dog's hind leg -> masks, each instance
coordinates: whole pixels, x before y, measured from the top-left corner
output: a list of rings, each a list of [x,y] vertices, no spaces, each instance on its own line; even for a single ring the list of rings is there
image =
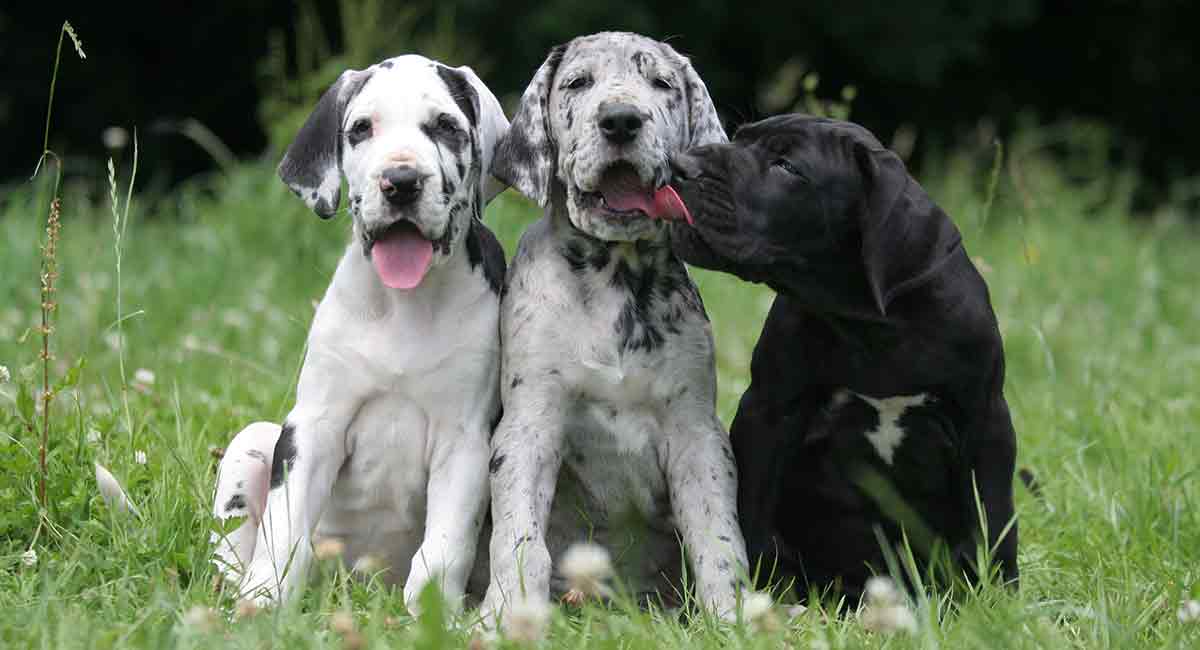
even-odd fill
[[[282,427],[277,424],[266,422],[257,422],[247,426],[235,436],[229,444],[219,465],[214,496],[213,513],[220,528],[211,534],[211,541],[215,547],[213,562],[225,578],[237,584],[252,558],[262,516],[268,496],[273,452]],[[232,523],[240,518],[243,522],[231,530]]]

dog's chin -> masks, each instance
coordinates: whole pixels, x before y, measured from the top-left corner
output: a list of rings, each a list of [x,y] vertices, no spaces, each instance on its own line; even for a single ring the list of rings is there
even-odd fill
[[[417,215],[411,217],[399,215],[374,218],[368,223],[355,218],[354,229],[355,236],[360,243],[363,254],[369,259],[375,244],[394,230],[405,228],[415,228],[423,238],[432,243],[433,251],[432,266],[438,266],[443,260],[451,255],[456,238],[450,236],[451,225],[448,221],[441,224],[433,224]]]
[[[575,228],[592,237],[606,241],[622,242],[655,239],[663,236],[665,229],[665,222],[653,219],[640,210],[617,211],[606,206],[598,193],[586,193],[576,189],[568,200],[568,217]]]

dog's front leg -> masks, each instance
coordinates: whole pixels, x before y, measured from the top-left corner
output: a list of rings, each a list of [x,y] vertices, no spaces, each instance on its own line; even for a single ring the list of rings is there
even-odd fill
[[[531,395],[527,389],[525,395],[509,394],[506,400],[506,411],[492,439],[492,454],[489,466],[492,501],[493,530],[490,545],[491,580],[480,611],[485,625],[493,625],[507,603],[524,599],[548,600],[552,565],[545,537],[563,452],[563,395]]]
[[[475,560],[478,538],[487,506],[489,490],[487,474],[489,447],[487,431],[480,429],[475,431],[461,430],[445,437],[445,442],[433,451],[427,486],[427,508],[424,539],[414,556],[404,588],[405,603],[411,612],[418,613],[418,595],[431,580],[438,580],[443,594],[455,609],[460,607],[467,580]]]
[[[286,418],[272,457],[270,488],[254,553],[241,584],[241,593],[264,605],[287,596],[303,579],[311,559],[311,537],[329,497],[336,477],[348,454],[346,433],[364,398],[353,382],[343,380],[347,375],[344,369],[323,364],[317,352],[311,350],[298,384],[296,405]]]
[[[738,592],[746,577],[746,550],[736,511],[737,479],[735,463],[728,436],[714,415],[699,421],[685,421],[674,427],[667,451],[667,476],[674,519],[692,564],[697,594],[701,602],[723,618],[735,618]]]

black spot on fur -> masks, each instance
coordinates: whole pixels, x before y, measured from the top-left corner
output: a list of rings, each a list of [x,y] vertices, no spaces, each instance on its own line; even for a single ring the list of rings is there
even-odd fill
[[[494,474],[500,469],[506,459],[506,455],[494,455],[491,459],[489,463],[489,473]]]
[[[473,127],[478,126],[478,108],[479,102],[477,93],[465,75],[458,70],[444,66],[436,66],[438,75],[442,80],[455,102]]]
[[[380,67],[387,69],[389,69],[393,67],[393,63],[390,61],[384,61],[379,64]]]
[[[234,494],[223,507],[226,513],[247,508],[246,507],[246,503],[244,495],[240,494]]]
[[[611,257],[609,246],[604,242],[590,241],[579,238],[571,238],[566,241],[560,249],[562,255],[574,272],[579,273],[590,267],[593,270],[598,271],[608,266]]]
[[[466,245],[468,260],[472,269],[482,266],[484,276],[490,287],[495,294],[500,295],[503,288],[506,269],[506,264],[502,247],[491,231],[476,219],[472,218],[467,236]]]
[[[286,474],[290,472],[294,464],[297,454],[297,450],[294,438],[294,426],[290,423],[285,423],[275,446],[271,471],[270,485],[271,489],[277,488],[283,484]]]
[[[523,383],[523,378],[519,375],[514,375],[512,379],[510,384],[510,388],[515,388]]]

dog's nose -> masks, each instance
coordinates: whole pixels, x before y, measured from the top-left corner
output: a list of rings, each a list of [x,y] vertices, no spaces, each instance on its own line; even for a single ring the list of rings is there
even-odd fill
[[[603,104],[599,109],[598,120],[599,128],[607,140],[614,144],[625,144],[634,140],[642,128],[644,120],[640,112],[636,107],[622,103]]]
[[[410,166],[399,166],[384,169],[379,180],[381,192],[388,202],[394,205],[404,205],[413,202],[420,194],[422,182],[422,175],[414,168]]]

